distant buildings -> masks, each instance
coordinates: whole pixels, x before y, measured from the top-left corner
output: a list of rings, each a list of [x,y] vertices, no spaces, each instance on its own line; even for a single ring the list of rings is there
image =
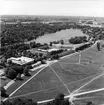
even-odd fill
[[[60,49],[56,48],[53,48],[48,50],[49,53],[53,51],[58,51]]]
[[[59,48],[68,49],[72,49],[74,47],[70,44],[62,44],[64,45],[60,44],[52,44],[52,47],[58,48],[61,49]]]
[[[32,64],[32,66],[33,68],[38,66],[41,65],[41,61],[36,62],[38,63]]]
[[[45,50],[43,49],[38,49],[38,51],[47,52],[47,53],[50,52],[59,50],[60,49],[52,48],[50,49]]]
[[[52,47],[51,48],[46,50],[42,49],[38,49],[38,51],[40,51],[48,53],[49,51],[49,53],[53,51],[57,51],[61,49],[66,50],[70,50],[74,49],[74,45],[70,44],[52,44]]]
[[[98,20],[80,20],[79,23],[79,25],[85,26],[96,27],[100,27],[98,28],[104,27],[104,25],[102,23],[97,21]]]

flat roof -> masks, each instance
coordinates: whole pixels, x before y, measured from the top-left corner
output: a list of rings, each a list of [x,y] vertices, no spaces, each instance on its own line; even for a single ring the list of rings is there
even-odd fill
[[[17,58],[12,57],[8,59],[7,60],[7,61],[11,60],[13,63],[17,64],[22,65],[32,62],[34,59],[22,56]]]
[[[49,49],[48,52],[56,51],[60,49],[52,48],[54,49]]]

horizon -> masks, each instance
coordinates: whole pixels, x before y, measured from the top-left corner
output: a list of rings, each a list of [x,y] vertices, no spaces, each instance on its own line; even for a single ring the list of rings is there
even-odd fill
[[[90,18],[93,19],[91,18],[95,19],[93,18],[98,19],[104,19],[104,17],[90,16],[73,16],[69,15],[71,16],[67,15],[24,15],[20,14],[22,15],[15,14],[17,15],[13,14],[11,15],[10,13],[9,15],[7,14],[3,15],[1,15],[1,19],[7,17],[5,18],[12,17],[34,17],[32,18],[39,17],[54,17],[55,19],[55,17],[68,18],[80,18],[85,19],[83,18],[87,19]]]
[[[46,15],[48,14],[44,15],[46,14],[42,15],[35,15],[37,14],[33,15],[28,15],[24,14],[26,15],[18,14],[2,14],[1,17],[4,16],[48,16],[59,17],[57,16],[62,17],[89,17],[100,18],[104,18],[104,15],[103,17],[95,16],[85,16],[81,15],[83,16],[79,15]]]
[[[2,15],[17,15],[24,16],[22,15],[28,16],[32,16],[30,15],[35,16],[35,15],[38,16],[70,16],[74,17],[72,16],[81,17],[104,17],[104,1],[102,0],[1,0],[0,13]]]

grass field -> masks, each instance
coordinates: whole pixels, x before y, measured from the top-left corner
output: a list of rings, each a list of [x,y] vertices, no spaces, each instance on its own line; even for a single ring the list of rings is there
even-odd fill
[[[32,78],[12,95],[11,95],[10,99],[13,99],[18,97],[27,98],[31,98],[35,100],[36,101],[41,101],[50,99],[55,98],[58,93],[63,93],[66,95],[73,95],[75,96],[75,100],[73,101],[77,104],[75,105],[84,105],[83,103],[89,100],[93,101],[95,104],[96,105],[104,104],[104,70],[103,66],[104,62],[104,49],[100,50],[102,51],[97,51],[96,46],[93,47],[81,53],[81,61],[79,65],[78,63],[79,59],[79,55],[77,54],[75,54],[69,57],[64,58],[53,64],[48,66],[40,71],[40,73],[38,69],[37,72],[33,74],[38,74]],[[6,90],[10,93],[9,94],[13,92],[17,88],[22,85],[20,84],[16,83]]]

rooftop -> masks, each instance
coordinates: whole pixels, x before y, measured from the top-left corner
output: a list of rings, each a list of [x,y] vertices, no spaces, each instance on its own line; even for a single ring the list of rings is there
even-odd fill
[[[11,60],[12,62],[16,64],[23,65],[33,61],[34,59],[22,56],[18,58],[16,58],[12,57],[8,59],[7,60],[7,61]]]

